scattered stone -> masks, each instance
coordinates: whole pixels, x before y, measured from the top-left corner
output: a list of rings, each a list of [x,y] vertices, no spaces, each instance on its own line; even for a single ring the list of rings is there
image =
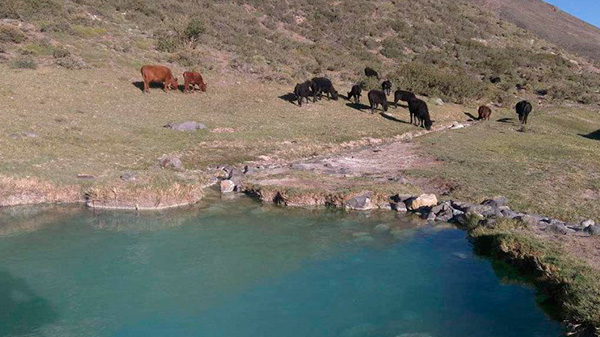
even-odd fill
[[[423,194],[416,198],[409,199],[406,201],[407,207],[409,210],[414,211],[418,210],[423,207],[430,207],[435,206],[439,203],[435,194]]]
[[[444,105],[444,101],[440,98],[437,98],[433,99],[433,102],[436,104],[441,106]]]
[[[435,213],[431,211],[427,216],[426,220],[431,222],[436,220],[436,215]]]
[[[38,134],[31,132],[22,132],[18,133],[14,133],[7,135],[11,138],[14,139],[19,139],[23,137],[32,138],[37,138],[38,136]]]
[[[377,204],[378,209],[388,210],[392,210],[392,204],[389,202],[386,202]]]
[[[474,204],[463,202],[455,201],[451,201],[451,206],[455,209],[459,210],[463,212],[467,212],[467,210]]]
[[[584,231],[589,234],[593,236],[600,236],[600,226],[598,225],[592,225],[585,227]]]
[[[360,195],[362,196],[357,196],[351,199],[345,203],[345,208],[347,209],[364,211],[365,210],[370,210],[374,208],[374,206],[369,195]]]
[[[450,207],[448,207],[441,211],[442,212],[437,213],[436,219],[439,221],[441,221],[446,222],[451,220],[454,216],[454,210]]]
[[[164,126],[165,128],[169,128],[178,131],[194,132],[199,129],[205,129],[206,127],[204,124],[193,121],[185,121],[187,122],[179,123],[171,123]]]
[[[183,170],[183,165],[179,157],[172,155],[167,155],[165,156],[164,156],[159,159],[159,163],[162,168],[168,168],[176,170]]]
[[[454,122],[450,127],[451,130],[452,128],[452,130],[465,128],[465,125],[462,124],[458,122]]]
[[[584,228],[595,225],[595,224],[594,220],[588,219],[587,220],[583,220],[581,223],[581,227]]]
[[[243,171],[237,168],[232,168],[229,172],[227,179],[232,180],[235,184],[236,185],[241,185],[243,178]]]
[[[235,188],[235,184],[233,181],[229,180],[222,180],[220,183],[220,187],[221,193],[229,193],[233,192]]]
[[[575,231],[568,228],[563,224],[559,223],[554,223],[547,227],[546,227],[545,231],[557,234],[564,235],[571,234],[569,233],[574,233]]]
[[[135,181],[137,177],[134,173],[128,172],[124,173],[120,176],[120,179],[127,182],[128,181]]]
[[[392,210],[399,212],[407,212],[408,210],[405,203],[403,202],[393,202],[392,204],[391,202]]]
[[[378,233],[382,233],[386,232],[390,230],[390,227],[388,225],[384,224],[380,224],[376,226],[375,225],[374,231]]]
[[[515,217],[515,219],[519,221],[528,226],[537,227],[540,225],[540,221],[538,218],[531,215],[529,215],[525,214],[525,215]]]
[[[513,219],[519,216],[520,214],[513,211],[509,209],[503,209],[505,210],[501,210],[501,212],[502,216],[511,219]]]
[[[508,204],[509,199],[503,196],[498,196],[491,199],[487,199],[482,202],[481,204],[493,207],[498,207],[505,206],[509,205]]]

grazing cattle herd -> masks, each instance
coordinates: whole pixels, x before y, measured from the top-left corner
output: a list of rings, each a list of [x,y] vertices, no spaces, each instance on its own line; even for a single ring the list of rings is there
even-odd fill
[[[315,77],[310,80],[296,84],[293,93],[293,100],[297,100],[300,108],[304,101],[309,102],[311,95],[314,103],[321,99],[324,94],[329,99],[338,100],[339,95],[330,79],[323,77]],[[399,89],[394,92],[394,107],[398,108],[398,101],[407,102],[410,118],[410,123],[431,130],[432,122],[427,104],[413,93],[409,91]],[[165,92],[179,89],[178,81],[169,68],[158,65],[145,65],[141,69],[143,81],[143,91],[147,93],[151,83],[161,83]],[[386,80],[381,83],[381,90],[374,89],[369,91],[367,95],[372,115],[380,105],[383,112],[387,112],[389,105],[388,98],[393,86],[391,80]],[[184,82],[183,91],[187,94],[190,90],[195,91],[196,85],[204,93],[207,89],[207,85],[199,72],[187,72],[183,73]],[[527,123],[528,117],[532,110],[532,104],[523,99],[515,107],[523,130]],[[353,84],[347,95],[347,99],[359,105],[365,83]],[[491,107],[483,105],[478,108],[478,120],[489,120],[492,113]],[[365,76],[380,79],[379,74],[373,68],[367,67],[364,70]],[[496,83],[500,82],[500,77],[492,77],[491,82]]]

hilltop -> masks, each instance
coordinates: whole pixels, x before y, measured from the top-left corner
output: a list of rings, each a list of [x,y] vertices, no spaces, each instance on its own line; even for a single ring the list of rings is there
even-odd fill
[[[508,21],[541,37],[573,53],[585,56],[596,61],[600,61],[600,28],[587,23],[541,0],[467,0],[473,3],[480,5],[498,14],[501,19]]]
[[[487,100],[510,104],[520,88],[533,93],[547,94],[548,99],[575,101],[585,103],[599,102],[600,77],[592,64],[531,33],[495,16],[481,7],[458,1],[447,0],[345,1],[305,1],[285,2],[270,0],[209,2],[185,0],[180,1],[56,0],[30,1],[8,0],[0,3],[0,18],[4,19],[0,31],[0,56],[14,67],[35,67],[37,62],[42,65],[53,64],[69,68],[98,67],[137,69],[144,63],[171,63],[185,68],[236,73],[266,81],[290,84],[318,74],[326,75],[344,81],[359,82],[364,66],[371,66],[403,88],[457,102]],[[499,76],[502,82],[493,86],[488,79]]]

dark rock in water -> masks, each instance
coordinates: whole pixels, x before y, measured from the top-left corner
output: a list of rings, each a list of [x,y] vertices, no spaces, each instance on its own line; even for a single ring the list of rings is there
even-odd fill
[[[137,177],[134,173],[129,172],[125,172],[119,177],[124,181],[135,181]]]
[[[592,225],[588,226],[583,230],[587,233],[593,236],[600,236],[600,226],[598,225]]]
[[[206,127],[204,124],[193,121],[185,121],[187,122],[179,123],[171,123],[164,126],[166,128],[168,128],[179,131],[194,132],[199,129],[205,129]]]
[[[346,209],[357,210],[370,210],[375,208],[371,200],[370,195],[360,195],[362,196],[357,196],[349,200],[345,203],[345,207]]]
[[[575,232],[575,231],[568,228],[563,224],[558,223],[554,223],[546,227],[545,231],[557,234],[564,235],[570,234]]]
[[[168,168],[176,170],[183,170],[183,165],[179,157],[172,155],[167,155],[165,156],[164,156],[159,159],[159,163],[162,168]]]

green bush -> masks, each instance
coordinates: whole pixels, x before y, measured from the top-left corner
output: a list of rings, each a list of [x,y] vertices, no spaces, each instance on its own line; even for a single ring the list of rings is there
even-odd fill
[[[12,68],[19,69],[36,69],[38,65],[36,59],[30,56],[21,56],[11,61],[10,65]]]
[[[24,42],[27,38],[25,34],[19,29],[13,26],[1,24],[0,27],[0,42],[9,43],[20,43]]]

